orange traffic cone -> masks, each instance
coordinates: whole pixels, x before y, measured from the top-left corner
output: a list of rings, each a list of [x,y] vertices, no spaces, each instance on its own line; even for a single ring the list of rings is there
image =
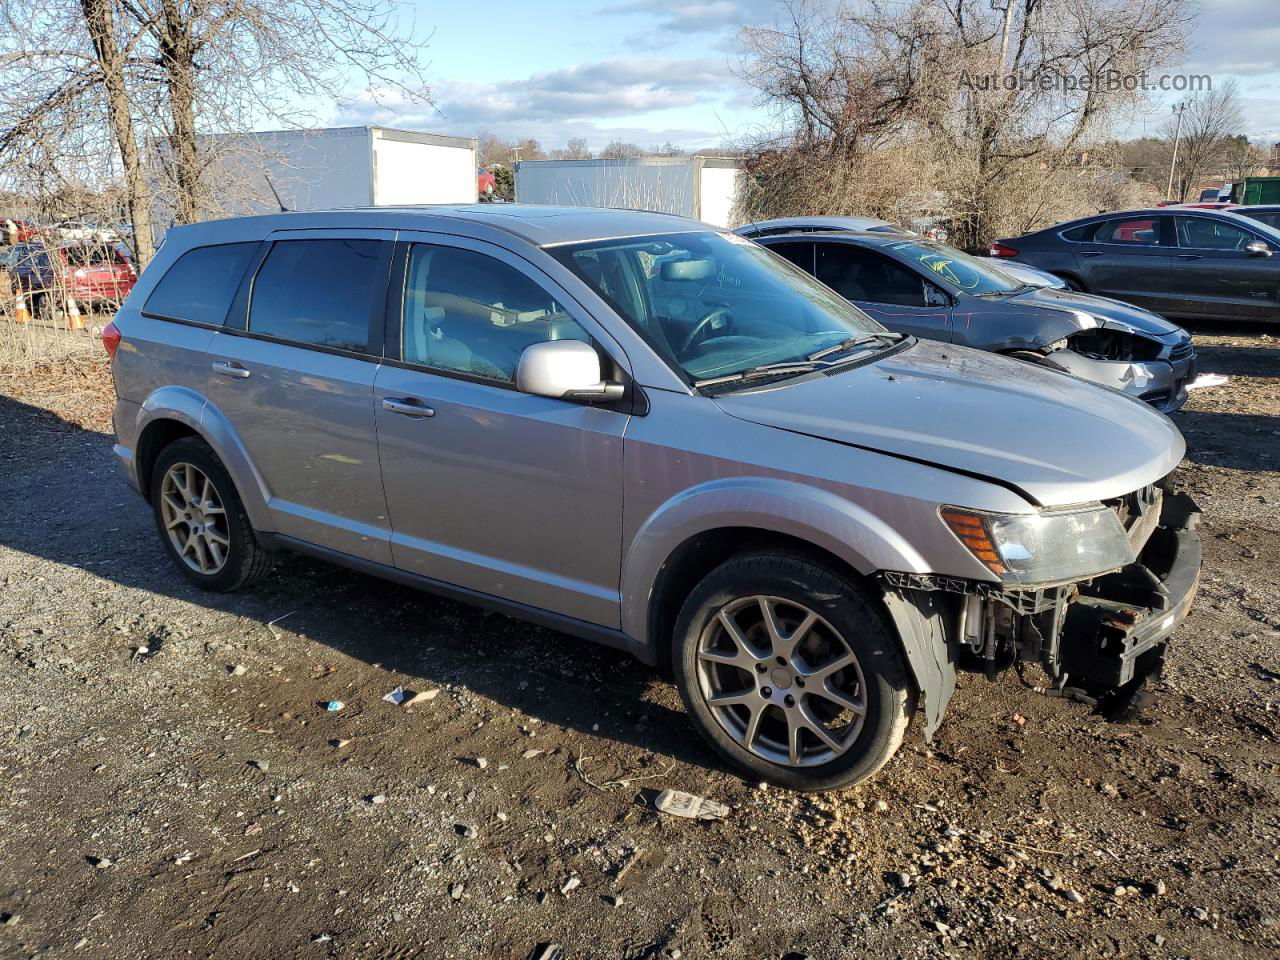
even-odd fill
[[[68,329],[75,330],[85,330],[85,323],[74,298],[68,297],[66,300],[66,317]]]
[[[31,322],[31,315],[27,305],[26,297],[23,293],[18,293],[15,306],[15,319],[17,323],[26,324]]]

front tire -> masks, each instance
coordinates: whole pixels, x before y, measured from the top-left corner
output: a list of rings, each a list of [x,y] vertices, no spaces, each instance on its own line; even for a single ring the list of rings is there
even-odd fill
[[[150,489],[154,518],[164,546],[180,572],[194,585],[213,592],[230,592],[263,577],[271,567],[272,555],[258,543],[229,473],[212,449],[198,437],[183,437],[164,447],[153,466]]]
[[[807,558],[777,553],[750,553],[724,562],[697,585],[684,604],[676,623],[674,659],[677,685],[693,723],[718,753],[752,777],[797,790],[814,791],[846,787],[869,779],[890,760],[902,742],[917,701],[898,639],[881,608],[861,586]]]

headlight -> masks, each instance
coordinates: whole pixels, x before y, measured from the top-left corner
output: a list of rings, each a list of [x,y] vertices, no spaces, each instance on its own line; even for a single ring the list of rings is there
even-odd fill
[[[1004,582],[1016,585],[1083,579],[1123,567],[1136,560],[1117,513],[1105,507],[1096,506],[1028,515],[984,513],[946,506],[941,511],[944,521],[972,554]]]

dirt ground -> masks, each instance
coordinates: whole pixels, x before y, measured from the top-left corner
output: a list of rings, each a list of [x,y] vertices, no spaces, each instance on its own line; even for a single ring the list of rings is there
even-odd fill
[[[206,596],[186,586],[162,552],[148,509],[114,474],[109,423],[111,388],[100,365],[76,375],[0,379],[0,957],[499,958],[522,960],[549,941],[576,958],[682,958],[1147,957],[1280,958],[1280,339],[1219,329],[1198,332],[1203,369],[1229,375],[1229,385],[1197,392],[1178,420],[1190,447],[1177,478],[1203,505],[1206,564],[1198,604],[1177,638],[1166,678],[1138,724],[1111,726],[1081,705],[1043,698],[1008,676],[995,683],[967,676],[931,749],[916,734],[878,780],[852,791],[805,797],[745,782],[720,765],[688,727],[669,679],[615,652],[302,558],[284,558],[267,581],[242,595]],[[696,823],[656,814],[647,802],[662,787],[684,788],[730,805],[725,821]],[[396,686],[432,694],[409,709],[382,700]]]

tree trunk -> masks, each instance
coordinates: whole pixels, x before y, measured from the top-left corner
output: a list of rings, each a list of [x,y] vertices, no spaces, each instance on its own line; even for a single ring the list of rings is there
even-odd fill
[[[194,115],[195,73],[193,39],[175,0],[162,0],[163,32],[160,38],[161,63],[165,72],[171,117],[169,141],[176,196],[176,219],[178,223],[192,223],[200,219],[200,174]]]
[[[130,220],[134,231],[134,258],[139,267],[145,265],[154,253],[151,223],[151,193],[143,168],[132,116],[132,106],[125,80],[125,59],[116,40],[114,14],[109,0],[80,0],[85,22],[92,40],[102,76],[110,124],[120,152]]]

